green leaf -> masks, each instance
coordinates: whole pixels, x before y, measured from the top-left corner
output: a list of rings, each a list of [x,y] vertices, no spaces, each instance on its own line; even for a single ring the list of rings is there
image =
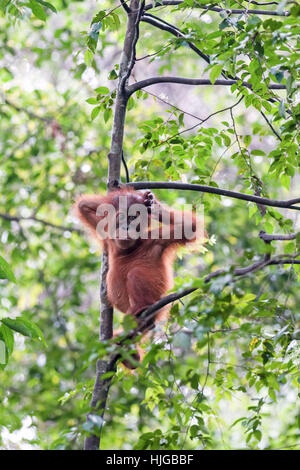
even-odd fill
[[[272,75],[274,75],[275,78],[278,83],[281,83],[284,77],[284,73],[281,71],[280,71],[278,66],[274,67],[271,67],[270,71]]]
[[[1,336],[5,343],[9,354],[10,355],[12,354],[14,346],[14,336],[12,330],[8,327],[6,325],[2,324],[0,327]]]
[[[292,16],[297,17],[299,17],[300,13],[300,5],[298,4],[294,4],[291,8],[290,12]]]
[[[250,144],[252,139],[251,135],[245,135],[244,138],[244,143],[247,148]]]
[[[213,84],[214,84],[217,78],[221,73],[223,69],[223,65],[221,64],[217,64],[212,67],[209,74],[209,78],[212,83]]]
[[[240,300],[240,302],[245,302],[247,303],[255,300],[256,298],[256,294],[254,294],[250,292],[248,293],[246,293]]]
[[[242,417],[234,421],[230,427],[231,428],[233,427],[240,422],[244,421],[244,420],[248,418]]]
[[[282,23],[283,22],[275,20],[272,18],[269,19],[265,20],[263,23],[264,28],[267,29],[271,29],[269,30],[274,31],[282,27]]]
[[[114,80],[118,78],[118,76],[117,72],[113,69],[114,70],[111,70],[108,76],[109,81],[110,80]]]
[[[184,124],[184,113],[181,113],[179,116],[178,121],[180,126],[183,126]]]
[[[35,0],[39,3],[47,8],[48,8],[54,12],[55,13],[57,13],[57,11],[55,7],[51,4],[48,2],[41,0]]]
[[[107,108],[106,110],[105,108],[104,115],[104,121],[107,122],[110,118],[112,115],[112,110],[111,108]]]
[[[97,94],[105,95],[109,94],[109,88],[102,86],[99,87],[94,90],[98,93]]]
[[[7,326],[13,330],[20,333],[25,336],[32,337],[32,332],[30,328],[23,322],[25,321],[18,319],[4,318],[1,320],[3,324]]]
[[[91,113],[91,119],[94,120],[98,115],[101,109],[102,108],[98,106],[94,108],[93,109]]]
[[[278,112],[279,110],[279,115],[284,118],[285,118],[286,114],[285,113],[285,107],[284,100],[281,100],[280,104],[279,105]]]
[[[230,22],[226,17],[219,25],[219,29],[222,30],[226,28],[231,26]]]
[[[106,15],[106,12],[102,10],[103,11],[99,11],[94,17],[91,24],[97,23],[101,21]]]
[[[43,8],[37,1],[31,0],[28,6],[32,11],[33,14],[39,19],[45,22],[47,17]]]
[[[0,8],[5,14],[6,9],[11,2],[11,0],[1,0]]]
[[[289,175],[283,174],[280,176],[280,180],[283,186],[288,190],[289,190],[291,181],[291,177]]]
[[[17,332],[25,336],[42,341],[45,346],[46,344],[43,334],[37,325],[30,321],[21,317],[14,319],[8,317],[2,319],[1,322],[8,327]]]
[[[93,54],[90,49],[87,49],[84,54],[84,61],[87,66],[90,66],[92,62],[93,58]]]
[[[11,329],[6,326],[3,324],[1,325],[0,326],[0,368],[3,369],[7,365],[9,357],[12,354],[14,346],[14,335]]]
[[[260,430],[255,430],[253,434],[254,434],[254,435],[258,442],[259,441],[260,441],[262,437],[262,434]]]
[[[94,105],[98,103],[97,99],[93,97],[89,98],[85,101],[89,104],[90,104]]]
[[[16,283],[17,282],[15,277],[9,265],[6,261],[1,255],[0,257],[0,279],[7,279],[11,281]]]
[[[7,355],[7,351],[5,343],[1,337],[1,330],[0,333],[0,369],[4,369],[6,364],[7,364],[8,360]]]
[[[99,35],[99,31],[100,31],[102,27],[102,23],[99,21],[100,22],[92,23],[91,28],[89,35],[93,40],[97,42]]]
[[[252,154],[250,155],[257,156],[264,156],[266,155],[264,151],[257,149],[252,150],[250,153]]]
[[[248,25],[255,26],[261,23],[261,19],[258,16],[254,15],[250,15],[248,19]]]
[[[115,30],[119,30],[118,29],[121,25],[118,14],[114,11],[113,10],[110,14],[113,19],[115,24],[114,26]]]

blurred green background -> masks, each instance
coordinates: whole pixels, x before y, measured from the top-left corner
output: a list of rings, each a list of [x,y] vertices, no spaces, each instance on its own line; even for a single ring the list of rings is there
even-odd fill
[[[0,200],[1,254],[10,267],[1,266],[0,336],[6,344],[7,364],[0,365],[0,448],[41,449],[82,449],[86,430],[85,420],[94,381],[95,363],[101,349],[98,342],[100,258],[99,247],[83,233],[70,208],[78,194],[105,192],[114,98],[127,15],[117,1],[15,1],[4,0],[0,20]],[[300,441],[297,419],[297,395],[299,363],[299,265],[271,266],[239,279],[232,277],[232,267],[250,265],[267,254],[294,256],[299,250],[299,239],[266,245],[258,236],[261,229],[269,233],[295,233],[299,225],[299,212],[260,207],[243,201],[187,191],[156,190],[155,195],[173,208],[184,203],[203,204],[209,240],[205,247],[191,253],[182,250],[176,262],[176,290],[194,285],[201,289],[174,306],[168,328],[160,339],[147,346],[143,366],[132,374],[119,366],[109,394],[101,445],[106,449],[260,449],[296,448]],[[211,68],[189,48],[187,42],[141,22],[136,64],[130,82],[161,74],[200,78],[218,75],[221,69],[242,76],[254,85],[255,93],[243,88],[244,100],[232,109],[207,117],[238,102],[241,95],[227,87],[194,87],[172,84],[158,84],[130,98],[125,130],[124,151],[132,181],[165,180],[200,183],[280,199],[299,197],[299,102],[295,91],[299,68],[299,11],[294,4],[282,3],[281,9],[294,9],[288,18],[259,17],[255,15],[232,16],[197,9],[194,1],[185,1],[185,8],[157,8],[149,11],[180,27],[191,41],[212,58]],[[287,85],[289,91],[275,91],[279,101],[270,105],[266,89],[258,85],[270,79]],[[204,276],[219,268],[229,269],[227,274],[205,285]],[[225,8],[245,8],[248,2],[214,2]],[[283,140],[278,140],[260,113],[262,109]],[[119,327],[124,317],[116,311],[115,326]],[[9,325],[7,318],[20,320]]]

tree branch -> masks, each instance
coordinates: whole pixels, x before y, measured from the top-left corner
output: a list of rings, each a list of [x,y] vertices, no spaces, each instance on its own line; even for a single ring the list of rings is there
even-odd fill
[[[268,10],[240,9],[225,9],[218,7],[207,7],[203,5],[195,3],[194,7],[197,8],[209,11],[222,12],[226,12],[230,14],[239,14],[248,13],[257,15],[280,16],[289,16],[290,13],[286,11],[279,14],[277,11]],[[153,3],[146,6],[146,10],[158,7],[165,6],[176,6],[185,3],[181,0],[162,0]],[[269,2],[264,4],[262,3],[261,5],[265,5],[278,4],[275,2]],[[260,3],[250,2],[248,3],[254,3],[260,5]]]
[[[251,0],[247,3],[254,4],[259,6],[274,5],[279,5],[279,2],[274,1],[268,2],[258,2],[254,0]]]
[[[143,13],[145,5],[145,0],[142,0],[135,21],[135,31],[134,38],[131,45],[131,56],[130,61],[128,65],[126,74],[122,80],[122,85],[125,86],[131,74],[131,73],[136,61],[136,45],[139,38],[139,24],[141,20],[141,17]]]
[[[252,3],[254,5],[258,5],[262,6],[269,5],[279,5],[279,2],[257,2],[254,0],[250,0],[249,3]]]
[[[238,15],[247,13],[248,14],[262,15],[269,16],[274,16],[285,17],[290,15],[291,14],[287,11],[280,13],[276,11],[269,10],[265,10],[243,9],[226,9],[218,7],[207,7],[198,5],[198,8],[209,11],[220,12],[225,12],[229,14],[238,14]]]
[[[116,361],[112,361],[109,357],[108,359],[98,359],[96,365],[96,374],[94,387],[90,406],[91,410],[87,415],[87,422],[92,422],[94,413],[96,416],[101,418],[101,425],[97,434],[93,433],[86,437],[85,442],[84,450],[99,450],[100,442],[100,434],[102,430],[103,418],[108,394],[112,377],[104,379],[101,378],[106,372],[115,371]],[[105,250],[102,255],[101,272],[100,297],[101,307],[100,318],[99,342],[103,342],[113,337],[113,310],[107,298],[107,288],[106,279],[109,266],[108,265],[108,254]]]
[[[166,296],[155,303],[143,311],[139,316],[139,320],[140,322],[138,327],[133,330],[120,341],[119,344],[122,344],[128,340],[133,338],[139,333],[143,332],[149,321],[155,317],[157,313],[157,311],[161,309],[167,305],[174,302],[187,295],[188,295],[199,288],[190,288],[182,291],[178,293],[172,293]]]
[[[139,316],[139,325],[124,336],[120,335],[119,346],[125,345],[128,340],[133,341],[139,334],[143,333],[149,329],[149,322],[156,317],[158,311],[167,305],[176,301],[198,290],[200,288],[196,287],[182,290],[182,291],[169,294],[153,304],[143,311]],[[242,277],[255,272],[267,266],[274,265],[281,265],[292,264],[290,265],[300,264],[300,260],[295,259],[300,256],[300,252],[290,257],[289,258],[284,255],[279,255],[272,258],[264,258],[248,266],[234,269],[231,273],[226,269],[219,269],[209,274],[203,279],[206,284],[215,278],[223,275],[230,274],[234,277]],[[277,240],[288,240],[296,238],[296,234],[284,235],[269,235],[262,231],[261,231],[259,236],[266,241]],[[104,370],[97,366],[99,370],[99,374],[103,374],[109,370],[115,370],[116,362],[123,356],[119,353],[111,355],[109,362],[110,369]],[[110,380],[106,380],[106,384]],[[104,399],[106,400],[107,393]]]
[[[263,197],[251,195],[246,194],[205,185],[196,184],[192,184],[177,182],[160,182],[146,181],[144,182],[132,182],[128,184],[138,190],[139,189],[170,189],[189,190],[203,192],[248,201],[268,206],[284,208],[296,210],[300,210],[300,206],[295,205],[300,203],[300,197],[298,198],[285,201],[270,199]]]
[[[172,34],[178,38],[181,38],[185,40],[185,41],[194,52],[208,63],[210,63],[210,57],[205,54],[190,41],[186,38],[184,34],[176,27],[154,16],[155,15],[144,14],[141,19],[141,21],[148,23],[158,28],[159,29],[166,31]]]
[[[258,270],[270,265],[296,264],[300,264],[300,260],[293,259],[294,257],[288,258],[284,258],[276,257],[278,258],[273,257],[275,258],[263,259],[252,264],[246,267],[240,268],[236,268],[232,271],[234,276],[244,276],[251,273],[258,271]],[[205,278],[205,282],[209,282],[212,279],[219,276],[227,273],[229,271],[223,270],[225,269],[221,269],[211,273]],[[298,254],[294,256],[296,257],[300,255]]]
[[[128,15],[130,13],[131,11],[131,10],[128,6],[126,2],[124,0],[120,0],[120,2],[122,6]]]
[[[264,113],[264,112],[260,110],[260,114],[261,114],[272,131],[277,138],[281,141],[282,141],[282,138],[281,137],[274,128],[270,122],[267,117]]]
[[[287,241],[296,239],[297,235],[297,233],[293,233],[285,235],[281,234],[267,234],[266,232],[262,231],[259,234],[259,236],[263,241],[268,242],[280,240],[283,241]]]
[[[16,221],[18,222],[26,220],[31,220],[42,224],[59,230],[72,232],[76,232],[80,234],[83,232],[79,229],[73,227],[69,227],[60,225],[57,225],[45,220],[39,218],[35,216],[30,216],[26,217],[20,216],[13,216],[9,214],[4,213],[0,213],[0,217],[6,220],[11,221]]]
[[[170,102],[155,94],[151,92],[147,91],[147,94],[153,97],[163,103],[186,115],[198,120],[199,122],[200,120],[200,125],[203,121],[203,119],[196,115],[182,109],[178,107]],[[207,119],[206,117],[205,120]]]
[[[126,183],[129,183],[130,181],[130,179],[128,167],[125,159],[123,149],[122,152],[122,161],[124,168],[126,176]]]
[[[4,103],[8,106],[14,109],[15,111],[22,112],[26,113],[30,118],[39,120],[49,124],[50,123],[54,120],[54,118],[44,117],[36,114],[25,108],[23,108],[15,104],[6,98],[4,98]]]
[[[204,59],[206,63],[210,64],[210,57],[204,53],[198,48],[190,41],[186,38],[183,32],[175,26],[168,23],[163,20],[147,13],[142,16],[141,20],[150,24],[160,29],[168,32],[172,34],[178,38],[182,38],[197,55]],[[276,131],[270,122],[265,114],[261,111],[259,111],[268,125],[276,137],[281,141],[282,141],[281,137]],[[223,70],[221,73],[225,79],[240,80],[240,77],[235,77],[229,74],[226,75],[226,72]],[[273,102],[276,100],[270,99],[267,101]]]
[[[158,76],[148,78],[135,83],[127,87],[127,92],[129,96],[141,89],[159,83],[174,83],[186,85],[195,85],[199,86],[201,85],[224,86],[230,86],[239,82],[241,82],[240,84],[252,90],[252,86],[250,83],[238,80],[217,80],[213,83],[208,79],[196,79],[180,77],[170,76]],[[274,90],[282,90],[286,89],[285,85],[275,84],[270,84],[267,89]]]
[[[126,343],[126,341],[131,340],[141,333],[145,332],[145,328],[151,319],[155,318],[156,315],[159,310],[167,305],[180,299],[199,289],[198,287],[196,288],[189,288],[177,293],[172,293],[164,297],[143,311],[139,317],[141,321],[138,327],[129,332],[125,337],[121,338],[118,344],[120,345]],[[257,271],[267,266],[271,265],[300,264],[300,260],[293,259],[295,257],[288,258],[281,258],[279,256],[266,260],[264,259],[242,268],[235,268],[232,273],[233,276],[240,277]],[[228,270],[220,269],[211,273],[204,278],[205,283],[209,283],[212,279],[228,273]],[[296,257],[300,255],[298,252],[295,256]],[[117,360],[120,356],[118,354]]]
[[[129,96],[138,90],[156,83],[170,82],[191,85],[213,85],[210,80],[188,79],[177,77],[153,77],[128,86],[128,80],[136,60],[135,54],[136,46],[139,36],[139,24],[144,8],[144,1],[136,0],[130,0],[129,7],[124,0],[120,1],[127,14],[127,26],[119,70],[119,77],[115,107],[110,151],[108,157],[109,162],[108,177],[108,192],[120,184],[120,178],[126,110]],[[110,371],[115,371],[115,367],[120,354],[112,354],[107,357],[99,359],[96,366],[96,375],[91,404],[91,409],[87,416],[87,422],[93,424],[93,414],[103,419],[111,378],[103,378],[103,374]],[[274,201],[264,198],[227,191],[212,187],[197,185],[187,185],[173,186],[177,183],[147,183],[129,183],[137,189],[144,187],[149,187],[153,184],[157,187],[175,187],[213,193],[252,201],[267,205],[273,205],[277,207],[287,207],[300,210],[300,208],[294,206],[300,199],[289,201]],[[106,280],[108,269],[108,254],[104,250],[102,258],[100,296],[101,301],[99,341],[104,342],[112,338],[113,330],[113,310],[108,300]],[[142,314],[142,325],[145,329],[148,320],[155,316],[157,311],[166,305],[192,292],[197,288],[191,288],[179,293],[171,294],[147,309]],[[101,429],[97,429],[97,432],[91,431],[85,442],[85,450],[99,450]],[[230,85],[240,82],[236,80],[217,80],[214,85]],[[273,259],[262,262],[270,264],[289,262],[287,259]],[[286,89],[283,85],[270,85],[269,89]],[[158,21],[160,26],[169,27],[173,26],[164,21]],[[163,2],[158,5],[179,4],[183,2]],[[252,89],[251,84],[240,81],[242,85]],[[210,275],[216,276],[223,274],[218,271]],[[146,15],[147,18],[157,22],[154,18]],[[147,5],[145,9],[153,8],[153,5]],[[218,9],[216,11],[228,11],[222,9]],[[246,10],[240,10],[243,14]],[[205,54],[206,60],[210,60]],[[293,263],[298,262],[293,259]],[[124,342],[125,338],[120,341]]]
[[[120,63],[119,77],[115,107],[110,151],[108,155],[109,164],[108,177],[108,189],[114,189],[120,179],[120,171],[122,156],[123,142],[125,122],[127,104],[129,96],[126,90],[126,86],[130,72],[134,64],[135,50],[137,29],[137,20],[139,17],[140,13],[138,0],[130,0],[130,11],[128,15],[127,27],[124,42]]]

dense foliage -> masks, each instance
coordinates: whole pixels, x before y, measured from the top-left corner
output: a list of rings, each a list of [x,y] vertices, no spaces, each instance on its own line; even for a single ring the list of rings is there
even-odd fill
[[[5,448],[80,449],[89,427],[85,421],[94,381],[95,361],[104,350],[98,341],[100,251],[82,232],[70,208],[78,194],[105,191],[111,130],[120,57],[126,26],[126,13],[117,0],[100,2],[60,0],[3,0],[0,11],[0,179],[2,189],[0,199],[1,246],[0,373],[0,443]],[[300,223],[297,210],[284,210],[203,193],[160,190],[155,193],[167,204],[174,206],[187,202],[203,208],[209,239],[205,247],[191,253],[183,250],[176,263],[176,290],[196,285],[200,289],[173,306],[168,328],[159,340],[145,345],[147,353],[140,368],[132,374],[119,365],[110,390],[101,447],[109,449],[263,449],[296,448],[299,443],[296,402],[299,383],[299,263],[267,265],[237,277],[233,269],[270,257],[299,260],[299,237],[295,235],[290,240],[266,242],[259,237],[260,230],[272,234],[295,234]],[[210,79],[214,86],[158,84],[138,92],[130,98],[125,129],[124,152],[132,181],[179,181],[203,184],[283,200],[299,197],[299,94],[299,3],[284,1],[261,7],[246,1],[185,0],[174,6],[157,5],[148,11],[181,29],[182,35],[174,35],[141,21],[136,63],[130,83],[152,76],[163,75]],[[232,86],[216,86],[216,79],[239,78]],[[206,275],[220,268],[227,272],[205,283]],[[277,17],[252,13],[255,8],[278,13]],[[191,43],[211,60],[208,64],[190,47]],[[269,84],[285,85],[286,90],[269,89]],[[115,325],[121,325],[123,317],[116,312]],[[241,9],[242,13],[232,14],[229,9]],[[95,429],[101,425],[95,416]]]

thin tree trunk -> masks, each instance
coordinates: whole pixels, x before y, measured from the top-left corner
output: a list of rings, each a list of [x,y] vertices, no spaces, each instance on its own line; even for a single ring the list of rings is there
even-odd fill
[[[127,27],[121,59],[117,94],[114,112],[114,119],[112,133],[110,152],[108,156],[109,161],[108,180],[108,191],[115,189],[120,184],[120,175],[124,133],[126,110],[128,99],[128,94],[126,88],[127,83],[130,72],[134,64],[135,48],[137,29],[137,24],[139,20],[139,0],[131,0],[129,6],[130,10],[128,14]],[[99,450],[100,444],[100,438],[103,422],[103,417],[111,381],[111,378],[102,379],[103,374],[115,370],[115,360],[105,358],[97,360],[95,381],[91,404],[91,410],[87,416],[87,422],[94,423],[96,416],[98,425],[95,429],[85,440],[84,450]],[[100,342],[109,340],[113,334],[113,310],[107,298],[107,289],[106,278],[108,270],[108,253],[104,251],[102,257],[100,296],[101,303],[100,314],[100,327],[99,340]]]

